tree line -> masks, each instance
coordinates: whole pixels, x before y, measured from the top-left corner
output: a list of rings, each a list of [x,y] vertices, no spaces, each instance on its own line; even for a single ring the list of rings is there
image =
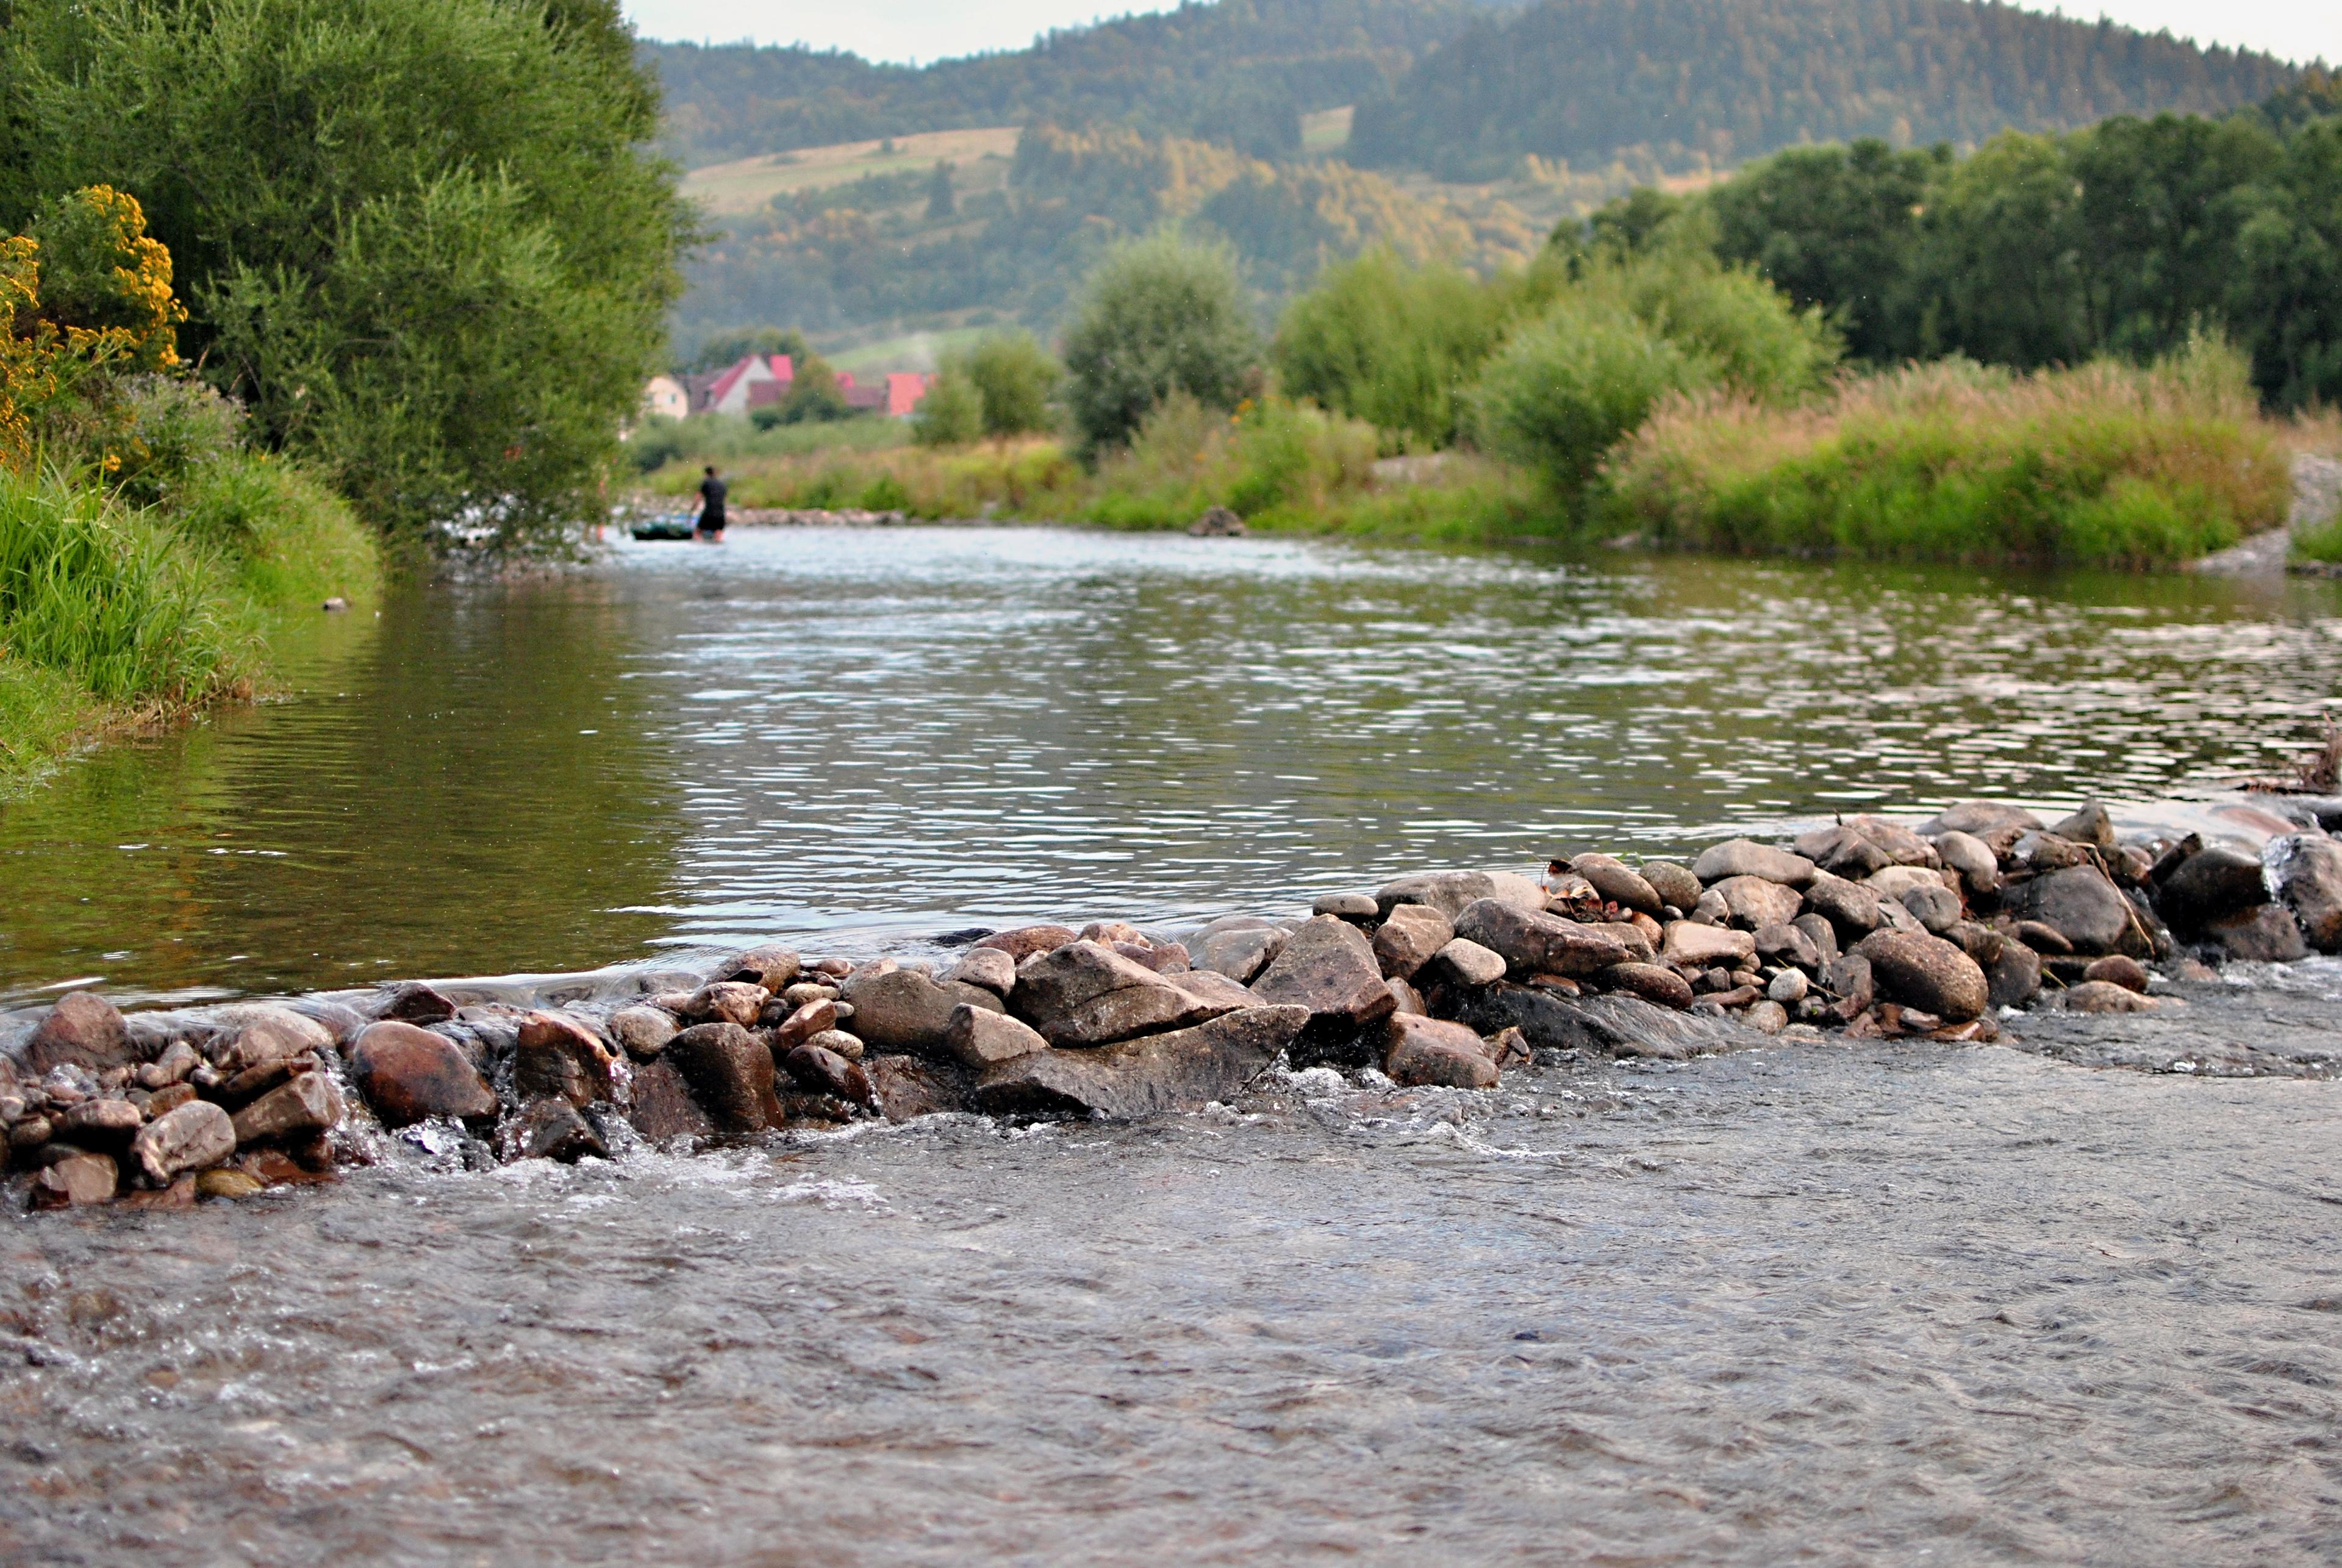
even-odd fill
[[[2268,97],[2296,79],[2296,67],[2263,55],[1969,0],[1548,0],[1520,14],[1483,16],[1357,108],[1347,157],[1366,167],[1417,167],[1456,180],[1489,180],[1511,172],[1526,155],[1599,165],[1625,146],[1647,145],[1670,167],[1726,166],[1787,145],[1876,136],[1899,146],[1978,143],[2004,128],[2062,131],[2119,115],[2169,111],[2215,115]]]

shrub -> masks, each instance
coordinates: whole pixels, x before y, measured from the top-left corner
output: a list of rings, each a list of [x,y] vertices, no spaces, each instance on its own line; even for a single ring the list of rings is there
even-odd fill
[[[1126,444],[1148,414],[1178,391],[1206,406],[1231,410],[1244,394],[1256,363],[1258,340],[1246,308],[1233,257],[1226,249],[1189,245],[1166,233],[1117,248],[1092,275],[1066,343],[1069,407],[1085,457]]]
[[[1054,424],[1050,404],[1064,375],[1063,368],[1026,333],[997,333],[986,335],[962,355],[946,361],[945,374],[963,377],[977,393],[983,434],[996,439],[1045,431]]]
[[[167,248],[146,235],[145,212],[135,197],[104,184],[67,193],[44,205],[31,233],[41,248],[41,314],[62,328],[76,350],[113,368],[153,372],[177,366],[175,329],[187,314],[172,292],[173,263]]]
[[[975,441],[984,433],[984,405],[981,393],[966,376],[947,365],[920,401],[913,420],[916,439],[925,446],[957,446]]]
[[[1329,269],[1315,289],[1295,300],[1283,316],[1272,353],[1283,391],[1431,447],[1450,445],[1461,433],[1461,395],[1494,350],[1524,295],[1519,280],[1510,277],[1486,284],[1450,265],[1408,266],[1385,249]]]
[[[1617,304],[1573,295],[1564,298],[1536,323],[1517,332],[1488,366],[1472,395],[1472,414],[1480,442],[1487,450],[1545,474],[1565,499],[1581,492],[1612,444],[1641,424],[1652,407],[1666,394],[1712,385],[1718,379],[1712,362],[1692,355]]]

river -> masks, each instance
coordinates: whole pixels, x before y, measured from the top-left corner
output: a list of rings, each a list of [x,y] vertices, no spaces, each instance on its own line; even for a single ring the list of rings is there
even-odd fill
[[[2342,1554],[2342,1084],[2084,1069],[2011,1048],[1787,1041],[1709,1061],[1540,1064],[1486,1094],[1359,1089],[1322,1072],[1271,1079],[1226,1110],[1133,1126],[1008,1127],[963,1116],[671,1155],[480,1171],[386,1137],[337,1183],[169,1214],[87,1211],[9,1221],[0,1304],[0,1557],[9,1561],[938,1563],[971,1562],[2327,1563]],[[0,811],[1,979],[19,1002],[88,976],[125,1000],[345,985],[384,976],[560,971],[774,934],[847,949],[1024,916],[1272,911],[1431,864],[1532,865],[1557,848],[1670,846],[1860,805],[2186,794],[2297,751],[2342,683],[2342,599],[2324,586],[1371,550],[1036,531],[740,532],[723,549],[625,546],[599,568],[398,595],[379,620],[325,625],[284,702],[75,764],[49,792]],[[2249,1039],[2258,1018],[2247,990],[2198,998],[2206,1037]],[[2314,1022],[2342,973],[2309,965],[2297,988]]]

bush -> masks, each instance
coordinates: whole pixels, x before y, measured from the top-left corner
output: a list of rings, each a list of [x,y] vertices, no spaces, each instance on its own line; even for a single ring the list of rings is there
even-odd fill
[[[1246,308],[1233,257],[1226,249],[1189,245],[1167,233],[1116,248],[1092,275],[1066,344],[1070,413],[1086,459],[1127,443],[1147,414],[1178,391],[1206,406],[1231,410],[1245,394],[1257,360],[1258,339]]]
[[[916,439],[925,446],[961,445],[977,440],[984,432],[984,405],[981,393],[966,376],[947,366],[937,377],[919,403],[913,420]]]
[[[1559,302],[1538,321],[1516,333],[1490,364],[1472,394],[1471,410],[1477,435],[1485,449],[1545,474],[1566,500],[1581,493],[1611,444],[1638,426],[1666,394],[1713,385],[1718,379],[1710,362],[1692,356],[1618,304],[1573,295]]]
[[[983,434],[996,440],[1048,430],[1054,424],[1050,404],[1064,375],[1063,369],[1028,333],[988,334],[962,355],[946,359],[945,375],[963,376],[977,392]]]
[[[1315,289],[1295,300],[1284,315],[1272,352],[1282,390],[1431,448],[1451,445],[1461,433],[1462,395],[1495,349],[1525,295],[1519,280],[1509,277],[1486,284],[1450,265],[1408,266],[1385,249],[1329,269]]]
[[[2200,555],[2282,521],[2289,491],[2286,460],[2257,413],[2244,359],[2223,345],[2201,342],[2147,370],[2108,363],[2023,377],[1956,360],[1844,383],[1818,406],[1771,409],[1726,392],[1679,400],[1664,408],[1612,459],[1606,523],[1638,526],[1657,543],[1737,552],[1781,551],[1952,560],[2160,564]]]
[[[134,197],[102,185],[65,193],[43,205],[31,234],[40,246],[42,315],[65,330],[70,341],[111,368],[153,372],[177,366],[175,329],[187,314],[172,292],[173,263],[167,248],[146,235],[145,212]]]

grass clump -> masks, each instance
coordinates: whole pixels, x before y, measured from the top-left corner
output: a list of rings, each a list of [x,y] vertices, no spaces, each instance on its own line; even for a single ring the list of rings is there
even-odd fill
[[[1676,398],[1612,454],[1600,523],[1636,528],[1658,544],[1738,553],[1841,554],[1888,558],[2159,566],[2209,553],[2283,521],[2289,489],[2285,457],[2257,410],[2242,357],[2218,343],[2202,342],[2146,368],[2106,363],[2024,375],[1952,360],[1840,383],[1812,404],[1770,408],[1730,392]]]

